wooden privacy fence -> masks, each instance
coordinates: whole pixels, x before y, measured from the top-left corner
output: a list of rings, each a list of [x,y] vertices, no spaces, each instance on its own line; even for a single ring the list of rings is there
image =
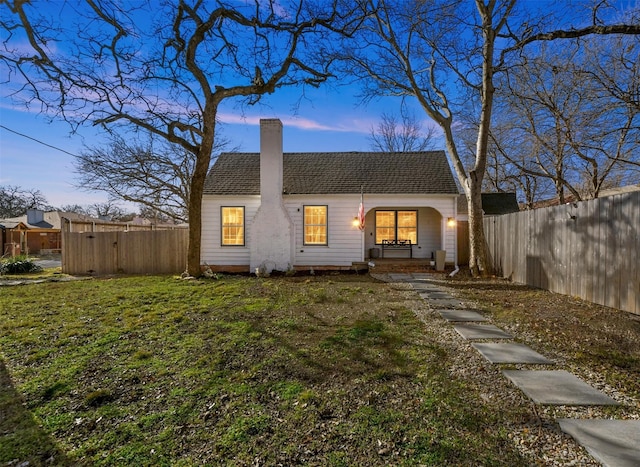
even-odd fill
[[[634,313],[640,314],[640,266],[639,262],[640,240],[640,192],[633,192],[593,200],[493,217],[485,219],[485,231],[495,270],[500,275],[517,282],[563,294],[574,296],[603,305]]]
[[[99,275],[120,273],[125,274],[167,274],[184,272],[186,268],[188,237],[188,229],[141,231],[93,232],[78,233],[63,230],[62,247],[62,272],[69,274],[94,274]]]

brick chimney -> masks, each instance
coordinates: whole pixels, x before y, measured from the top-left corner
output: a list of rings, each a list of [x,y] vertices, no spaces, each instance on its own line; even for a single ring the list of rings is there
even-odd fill
[[[293,224],[285,208],[282,195],[283,189],[283,141],[282,124],[279,119],[260,119],[260,188],[261,204],[251,224],[250,271],[254,273],[258,270],[262,273],[269,273],[273,270],[284,271],[293,266]]]

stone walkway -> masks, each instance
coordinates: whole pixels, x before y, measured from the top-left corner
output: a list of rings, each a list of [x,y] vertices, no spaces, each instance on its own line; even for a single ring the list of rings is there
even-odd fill
[[[473,341],[470,345],[492,364],[553,365],[552,361],[523,344],[512,342],[513,336],[494,325],[490,324],[489,319],[477,310],[472,309],[432,281],[430,274],[387,274],[392,282],[406,282],[445,320],[450,323],[462,339]],[[640,420],[578,419],[557,419],[560,429],[572,437],[580,444],[601,464],[608,467],[623,467],[640,466]],[[617,401],[587,384],[571,373],[561,370],[532,370],[502,370],[502,374],[536,404],[543,405],[593,406],[621,404]]]

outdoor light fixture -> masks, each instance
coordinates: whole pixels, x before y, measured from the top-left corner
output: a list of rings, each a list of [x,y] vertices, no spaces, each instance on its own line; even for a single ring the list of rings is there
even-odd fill
[[[355,216],[352,222],[352,224],[354,227],[358,227],[359,225],[359,220],[357,216]]]
[[[454,218],[453,217],[449,217],[447,220],[447,226],[450,227],[454,227],[456,224],[456,222]]]

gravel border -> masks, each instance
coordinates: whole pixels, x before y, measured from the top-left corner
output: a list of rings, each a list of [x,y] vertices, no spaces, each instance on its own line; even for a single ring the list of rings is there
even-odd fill
[[[554,361],[556,365],[510,365],[492,364],[485,359],[471,346],[471,342],[463,339],[455,331],[452,325],[444,320],[408,283],[394,281],[386,274],[371,274],[374,278],[392,284],[393,289],[406,291],[406,306],[413,311],[425,326],[427,333],[434,337],[438,345],[446,349],[453,360],[450,371],[453,376],[470,381],[478,389],[484,402],[498,410],[502,408],[517,406],[529,408],[530,420],[515,420],[504,427],[508,436],[522,455],[534,465],[555,466],[601,466],[589,453],[570,436],[562,432],[556,420],[560,418],[579,418],[583,419],[602,418],[611,418],[606,407],[594,406],[548,406],[535,404],[519,389],[505,378],[500,371],[506,367],[513,369],[563,369],[574,374],[587,383],[623,404],[615,410],[619,419],[640,419],[640,402],[607,384],[601,375],[572,363],[570,357],[559,352],[551,354],[547,351],[541,352],[547,357]],[[513,335],[518,342],[535,345],[536,338],[519,327],[501,324],[502,328]],[[445,291],[460,298],[456,291],[434,277],[428,281],[439,286]],[[469,309],[479,309],[478,304],[465,300],[469,305]]]

